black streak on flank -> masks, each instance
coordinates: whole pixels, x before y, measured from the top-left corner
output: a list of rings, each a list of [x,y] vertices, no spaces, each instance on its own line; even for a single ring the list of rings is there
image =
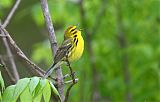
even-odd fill
[[[78,40],[77,38],[76,45],[77,47],[78,41]]]
[[[78,37],[76,36],[78,35],[74,35],[74,38]]]
[[[74,30],[73,35],[77,33],[77,31],[75,31]]]
[[[74,38],[74,43],[76,40],[76,38]]]

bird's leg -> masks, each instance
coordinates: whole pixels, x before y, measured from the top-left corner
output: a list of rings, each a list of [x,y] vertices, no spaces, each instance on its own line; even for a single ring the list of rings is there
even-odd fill
[[[73,72],[73,71],[70,64],[68,60],[66,61],[68,66],[70,70],[71,76],[74,84],[75,82],[76,84],[75,76],[75,72]]]

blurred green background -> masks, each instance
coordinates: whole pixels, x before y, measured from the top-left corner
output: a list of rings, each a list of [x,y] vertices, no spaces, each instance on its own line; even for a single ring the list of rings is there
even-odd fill
[[[78,83],[72,88],[69,100],[72,102],[160,102],[160,0],[82,0],[48,0],[53,23],[58,43],[60,45],[63,40],[64,31],[68,26],[80,24],[79,28],[83,29],[82,34],[85,40],[85,50],[82,58],[78,61],[71,64],[75,72],[76,70],[76,75],[79,79]],[[9,25],[6,28],[19,46],[30,59],[45,70],[53,63],[51,50],[47,32],[39,0],[22,0],[20,5]],[[2,22],[6,17],[15,0],[0,0],[0,18]],[[21,78],[34,76],[32,72],[22,61],[17,58],[15,53],[16,62]],[[0,55],[6,56],[5,48],[1,39],[0,42]],[[69,73],[69,69],[64,65],[63,74]],[[9,79],[5,77],[6,82],[10,85]],[[67,89],[67,84],[65,89]]]

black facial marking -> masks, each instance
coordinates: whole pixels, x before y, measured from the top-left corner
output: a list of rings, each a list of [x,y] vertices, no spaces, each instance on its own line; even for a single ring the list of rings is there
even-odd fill
[[[74,38],[78,37],[76,36],[78,35],[74,35]]]
[[[78,40],[77,38],[76,45],[77,47],[78,41]]]

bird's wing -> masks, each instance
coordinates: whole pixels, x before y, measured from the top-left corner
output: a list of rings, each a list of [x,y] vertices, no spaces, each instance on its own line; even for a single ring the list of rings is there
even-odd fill
[[[69,39],[65,39],[62,44],[58,49],[54,58],[54,63],[58,63],[59,61],[64,60],[64,57],[65,59],[67,52],[68,54],[68,50],[72,47],[73,39],[74,38],[67,38]]]

